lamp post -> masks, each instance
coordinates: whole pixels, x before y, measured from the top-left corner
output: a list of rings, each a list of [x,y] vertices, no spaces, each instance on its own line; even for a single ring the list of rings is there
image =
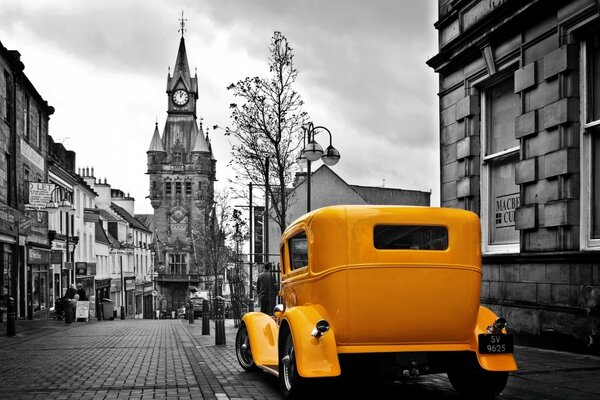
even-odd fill
[[[320,159],[327,165],[330,166],[336,165],[341,157],[339,151],[332,146],[332,136],[330,131],[326,128],[322,126],[314,126],[311,121],[307,126],[302,126],[304,146],[298,159],[298,163],[301,167],[306,164],[307,168],[307,212],[311,212],[311,163]],[[329,135],[330,143],[324,152],[322,147],[315,139],[316,134],[320,133],[322,131],[326,131]]]
[[[151,253],[151,270],[153,287],[152,296],[152,301],[153,305],[152,312],[152,319],[156,319],[156,300],[157,296],[156,287],[156,279],[157,273],[155,269],[155,254],[156,254],[154,250],[152,250]]]

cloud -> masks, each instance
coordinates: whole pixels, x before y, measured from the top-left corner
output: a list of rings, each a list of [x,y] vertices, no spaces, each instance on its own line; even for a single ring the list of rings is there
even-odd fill
[[[125,2],[102,0],[92,2],[47,0],[32,2],[3,0],[0,40],[7,48],[20,50],[28,76],[41,94],[57,109],[49,124],[52,136],[69,138],[65,145],[77,153],[78,166],[94,166],[97,174],[136,198],[138,212],[152,212],[147,199],[146,153],[157,118],[161,130],[166,116],[166,69],[174,63],[180,36],[177,31],[182,9],[186,20],[186,43],[191,70],[197,68],[199,81],[198,114],[205,120],[205,127],[228,125],[231,94],[226,89],[227,85],[247,76],[268,76],[267,55],[272,32],[278,29],[290,40],[299,74],[296,86],[314,123],[328,126],[334,136],[334,144],[342,154],[342,160],[333,169],[350,184],[379,186],[386,178],[386,186],[426,190],[439,188],[437,77],[424,63],[436,51],[435,2],[383,0],[368,2],[356,0],[250,1],[160,1],[132,0]],[[229,143],[220,132],[211,132],[220,186],[225,186],[228,177]]]

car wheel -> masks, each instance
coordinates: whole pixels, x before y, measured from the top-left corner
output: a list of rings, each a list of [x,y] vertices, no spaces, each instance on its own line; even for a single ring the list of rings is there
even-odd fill
[[[467,365],[448,371],[447,374],[451,384],[456,391],[463,396],[474,399],[492,399],[502,392],[507,382],[508,376],[508,372],[503,372],[487,371],[480,367],[479,363],[475,360]]]
[[[242,368],[247,371],[255,371],[258,369],[253,359],[250,344],[248,332],[245,324],[241,324],[236,335],[235,346],[237,359]]]
[[[295,355],[295,350],[291,333],[287,332],[284,342],[283,349],[279,365],[279,378],[281,389],[284,399],[298,399],[303,398],[307,390],[307,384],[306,379],[300,376],[297,370]]]

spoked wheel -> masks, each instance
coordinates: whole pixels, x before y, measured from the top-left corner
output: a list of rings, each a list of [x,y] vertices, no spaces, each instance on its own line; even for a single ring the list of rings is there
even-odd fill
[[[247,371],[255,371],[259,369],[254,362],[252,355],[248,333],[247,328],[243,322],[240,326],[236,335],[235,346],[237,359],[242,368]]]
[[[463,396],[472,399],[492,399],[502,392],[507,382],[508,376],[508,372],[499,372],[487,371],[480,367],[478,361],[474,360],[473,361],[461,366],[447,372],[448,377],[454,389]]]
[[[279,377],[281,389],[284,399],[298,399],[303,398],[303,394],[306,393],[307,385],[306,379],[301,377],[298,373],[296,365],[295,352],[292,335],[288,332],[284,340],[284,344],[279,365]]]

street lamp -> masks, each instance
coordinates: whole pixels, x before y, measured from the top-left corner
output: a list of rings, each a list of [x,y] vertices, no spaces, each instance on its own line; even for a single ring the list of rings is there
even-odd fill
[[[307,212],[311,212],[311,163],[320,159],[328,166],[332,166],[338,163],[341,157],[339,151],[332,146],[332,136],[330,131],[326,128],[322,126],[314,126],[311,121],[307,126],[302,126],[304,146],[297,161],[300,166],[307,166]],[[315,135],[324,129],[329,135],[330,142],[328,147],[324,151],[322,147],[315,139]]]

